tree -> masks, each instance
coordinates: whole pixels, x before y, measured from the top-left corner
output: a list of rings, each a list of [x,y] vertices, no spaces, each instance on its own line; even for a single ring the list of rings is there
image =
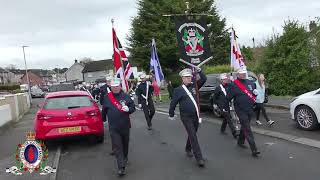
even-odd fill
[[[10,70],[16,70],[17,68],[17,66],[13,64],[9,64],[5,69]]]
[[[183,14],[187,8],[184,0],[140,0],[137,2],[138,6],[138,15],[132,19],[132,27],[128,39],[130,47],[128,49],[131,55],[132,61],[140,66],[145,70],[149,70],[150,54],[151,50],[151,39],[155,38],[157,46],[158,54],[162,68],[165,74],[176,72],[181,68],[180,64],[178,65],[179,54],[175,30],[174,20],[167,17],[163,17],[164,14]],[[209,28],[210,40],[210,47],[213,53],[214,59],[211,63],[216,64],[223,62],[225,62],[229,52],[229,36],[225,28],[225,19],[220,18],[214,4],[214,0],[189,0],[190,8],[190,13],[204,13],[212,15],[214,16],[207,18],[208,24],[212,24]]]
[[[84,63],[83,64],[93,61],[93,59],[88,57],[82,57],[84,58],[80,58],[80,63]]]
[[[319,88],[320,84],[319,77],[319,69],[311,69],[309,57],[310,52],[309,41],[309,34],[301,24],[297,21],[288,20],[290,21],[285,22],[282,35],[273,35],[267,42],[264,56],[259,60],[257,69],[258,71],[266,74],[269,82],[269,88],[274,95],[298,95],[305,92]]]

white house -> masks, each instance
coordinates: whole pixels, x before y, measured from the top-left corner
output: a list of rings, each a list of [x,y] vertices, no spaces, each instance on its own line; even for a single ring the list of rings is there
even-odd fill
[[[83,77],[82,70],[83,72],[84,66],[83,64],[78,62],[78,60],[75,60],[75,62],[65,73],[66,82],[82,82],[84,80]]]

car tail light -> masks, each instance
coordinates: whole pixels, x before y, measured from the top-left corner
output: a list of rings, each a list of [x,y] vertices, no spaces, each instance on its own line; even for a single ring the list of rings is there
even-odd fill
[[[85,113],[89,116],[97,116],[98,115],[98,111],[96,110],[91,110],[93,111],[88,111]]]
[[[38,114],[37,117],[38,120],[47,120],[51,118],[51,116],[50,115],[42,114]]]

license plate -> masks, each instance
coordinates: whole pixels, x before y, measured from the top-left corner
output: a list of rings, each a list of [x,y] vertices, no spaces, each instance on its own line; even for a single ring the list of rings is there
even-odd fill
[[[77,127],[69,127],[63,128],[59,128],[59,133],[65,133],[80,132],[81,131],[81,127],[79,126],[75,126]]]

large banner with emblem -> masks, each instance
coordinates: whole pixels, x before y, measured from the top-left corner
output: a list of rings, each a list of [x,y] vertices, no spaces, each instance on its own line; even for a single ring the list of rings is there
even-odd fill
[[[207,59],[211,57],[211,53],[209,43],[207,26],[206,22],[206,18],[203,16],[176,16],[175,19],[176,31],[180,54],[180,58],[192,64],[196,65]]]

